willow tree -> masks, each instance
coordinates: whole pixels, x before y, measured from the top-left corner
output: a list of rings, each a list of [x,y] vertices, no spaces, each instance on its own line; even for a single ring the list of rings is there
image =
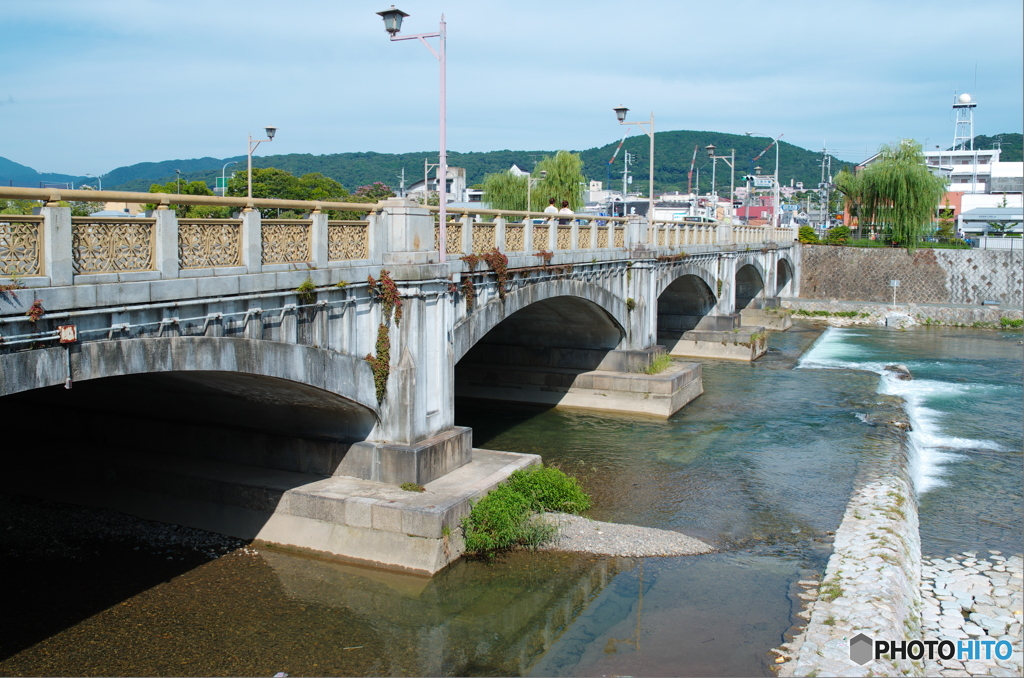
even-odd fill
[[[483,200],[491,209],[526,211],[527,195],[527,175],[514,175],[509,171],[486,174],[483,183]]]
[[[583,187],[587,181],[582,171],[583,162],[579,154],[559,150],[554,156],[547,156],[538,163],[533,173],[534,186],[528,191],[528,177],[524,175],[516,176],[507,171],[486,175],[483,182],[483,201],[495,209],[522,211],[526,209],[528,192],[530,196],[530,210],[540,212],[549,204],[549,199],[554,198],[559,207],[564,200],[575,213],[584,207]]]
[[[865,168],[859,175],[859,185],[861,216],[871,222],[880,224],[894,242],[912,251],[928,226],[933,221],[936,209],[946,190],[946,180],[932,174],[926,166],[921,145],[912,140],[905,140],[892,146],[881,146],[879,160]]]

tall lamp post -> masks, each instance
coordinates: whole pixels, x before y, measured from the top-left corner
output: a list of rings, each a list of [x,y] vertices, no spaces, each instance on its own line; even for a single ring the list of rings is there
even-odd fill
[[[446,23],[442,14],[438,32],[420,34],[398,37],[403,19],[410,15],[392,6],[388,9],[377,13],[384,20],[386,32],[390,35],[390,41],[418,39],[438,60],[440,73],[440,147],[438,170],[439,182],[439,261],[443,264],[446,260],[446,231],[447,173],[446,144]],[[439,47],[436,51],[426,38],[439,38]]]
[[[226,167],[232,164],[237,164],[238,161],[232,161],[224,164],[222,168],[221,187],[221,197],[226,196],[227,187],[226,178]]]
[[[176,193],[180,195],[180,182],[181,170],[179,169],[175,169],[176,177]]]
[[[98,190],[102,191],[102,175],[98,175],[86,174],[85,176],[89,177],[96,178],[98,183]]]
[[[276,133],[277,128],[273,126],[268,126],[264,129],[267,135],[267,139],[254,140],[251,135],[248,135],[248,160],[247,183],[247,197],[252,199],[252,155],[260,143],[272,141]]]
[[[621,105],[613,109],[616,115],[620,125],[636,125],[649,136],[650,141],[649,186],[649,204],[647,216],[648,223],[652,223],[654,218],[654,116],[653,111],[649,121],[626,121],[626,115],[629,109]],[[626,197],[624,191],[623,200]],[[648,125],[645,129],[644,125]]]
[[[774,175],[773,208],[772,214],[773,216],[772,222],[774,227],[779,227],[779,203],[780,199],[779,176],[779,140],[784,135],[781,134],[777,137],[773,138],[773,142],[776,150],[775,168]],[[762,133],[746,132],[747,136],[757,135],[764,136],[768,138],[772,138],[770,135],[766,135]]]
[[[730,156],[721,156],[715,155],[716,148],[713,144],[709,144],[706,148],[708,155],[713,161],[712,193],[716,196],[716,219],[717,217],[717,196],[714,177],[717,159],[721,159],[730,166],[730,192],[729,197],[730,207],[732,207],[733,201],[733,196],[735,188],[734,184],[735,174],[734,170],[735,158],[735,150],[731,149]],[[730,208],[730,213],[733,211]]]

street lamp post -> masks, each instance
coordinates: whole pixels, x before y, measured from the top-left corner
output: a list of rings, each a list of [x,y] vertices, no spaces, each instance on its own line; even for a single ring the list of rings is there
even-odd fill
[[[221,193],[222,197],[226,195],[227,188],[226,177],[226,172],[225,174],[226,167],[232,164],[237,164],[238,161],[230,161],[232,162],[225,163],[222,168],[221,187]]]
[[[734,182],[735,176],[734,166],[735,164],[735,149],[731,149],[730,156],[721,156],[715,155],[716,148],[713,144],[709,144],[706,148],[709,156],[713,161],[713,169],[712,192],[716,197],[716,213],[717,211],[717,193],[715,193],[715,184],[714,175],[716,167],[716,160],[721,159],[730,166],[730,192],[729,197],[730,209],[730,213],[732,212],[733,196],[735,188]]]
[[[773,143],[775,147],[776,153],[774,176],[773,207],[773,217],[772,222],[774,227],[779,227],[779,221],[778,217],[779,213],[780,189],[779,184],[779,141],[784,134],[781,134],[773,139]],[[771,136],[760,133],[747,132],[746,135],[751,136],[755,134],[772,138]]]
[[[654,218],[654,119],[653,111],[649,121],[626,121],[626,115],[629,109],[621,105],[613,109],[615,112],[620,125],[636,125],[648,135],[650,139],[650,149],[649,153],[650,157],[649,168],[649,204],[647,217],[648,223],[652,223]],[[623,198],[625,201],[625,189]],[[644,125],[648,126],[646,129]]]
[[[179,169],[175,169],[176,177],[176,193],[180,195],[180,184],[181,170]]]
[[[410,15],[392,6],[388,9],[377,13],[384,20],[386,32],[390,35],[390,41],[418,39],[438,60],[440,73],[440,148],[438,168],[439,184],[439,261],[443,264],[446,260],[446,234],[447,170],[446,147],[446,23],[442,14],[438,32],[420,34],[398,37],[403,19]],[[436,51],[426,38],[439,38],[439,46]]]
[[[251,135],[248,135],[248,160],[247,183],[247,197],[252,198],[252,157],[253,153],[260,143],[272,141],[276,133],[277,128],[273,126],[267,126],[265,130],[267,137],[266,139],[254,140]]]
[[[86,174],[85,176],[89,177],[96,178],[98,183],[98,190],[102,191],[102,175],[98,175]]]

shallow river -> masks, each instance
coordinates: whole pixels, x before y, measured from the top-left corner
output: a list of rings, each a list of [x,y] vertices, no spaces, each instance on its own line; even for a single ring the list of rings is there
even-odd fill
[[[680,558],[621,559],[549,553],[513,554],[494,564],[462,561],[431,580],[350,567],[273,552],[240,550],[219,558],[124,536],[112,542],[88,526],[88,513],[8,498],[1,507],[16,535],[33,529],[39,537],[9,536],[4,543],[18,584],[6,616],[17,621],[1,641],[0,672],[9,675],[427,675],[769,675],[770,653],[795,621],[794,581],[821,571],[856,478],[884,453],[883,434],[862,419],[879,391],[905,397],[914,428],[915,476],[920,488],[924,550],[933,556],[979,546],[1018,553],[1022,504],[1022,411],[1020,334],[944,329],[816,329],[804,325],[770,336],[770,354],[753,364],[704,360],[704,394],[668,421],[585,412],[457,402],[457,423],[473,427],[476,446],[535,453],[580,478],[595,500],[591,518],[678,530],[714,543],[720,553]],[[905,383],[879,375],[890,362],[905,363],[918,379]],[[51,544],[44,536],[71,524],[76,528]]]

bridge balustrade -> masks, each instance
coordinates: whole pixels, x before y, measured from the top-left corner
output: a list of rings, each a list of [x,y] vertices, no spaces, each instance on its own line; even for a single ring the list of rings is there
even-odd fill
[[[380,264],[391,246],[384,235],[389,216],[381,203],[343,203],[137,193],[28,189],[0,187],[0,198],[45,200],[37,215],[0,215],[0,277],[20,276],[28,286],[55,286],[86,282],[103,282],[283,271],[306,265],[313,268]],[[558,217],[541,213],[450,207],[446,251],[455,256],[497,249],[507,253],[529,255],[536,252],[609,251],[645,246],[652,248],[740,245],[793,240],[794,229],[690,220],[645,222],[641,218],[577,214]],[[62,200],[110,200],[158,203],[159,207],[143,217],[71,217],[69,208],[58,206]],[[177,218],[171,204],[232,206],[242,208],[234,219]],[[308,213],[301,219],[263,219],[259,208],[290,209]],[[326,210],[367,212],[365,219],[329,220]],[[404,203],[410,219],[439,211],[436,206],[421,208]],[[433,245],[436,249],[441,232],[435,216]]]

